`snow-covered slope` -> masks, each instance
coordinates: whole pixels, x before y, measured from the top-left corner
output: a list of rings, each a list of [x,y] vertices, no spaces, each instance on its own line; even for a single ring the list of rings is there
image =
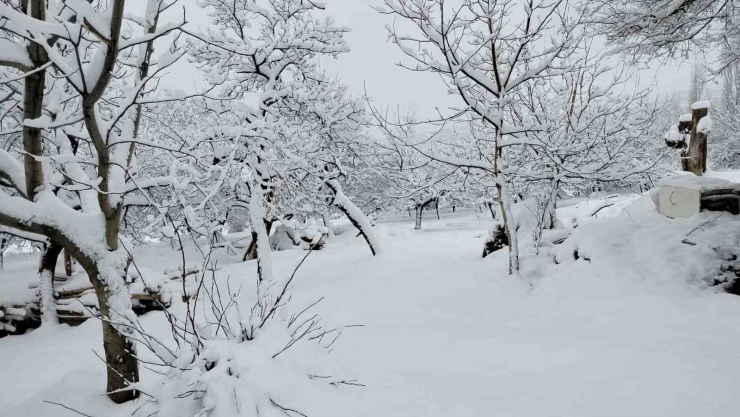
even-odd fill
[[[730,214],[706,213],[695,219],[670,220],[656,214],[648,197],[623,196],[587,201],[561,209],[558,213],[567,225],[579,224],[566,242],[538,255],[531,254],[523,259],[523,278],[506,277],[507,258],[504,250],[481,260],[482,235],[492,222],[487,214],[442,213],[442,220],[428,219],[421,231],[413,231],[413,219],[401,217],[375,226],[386,250],[374,259],[360,238],[348,232],[329,240],[325,250],[312,253],[296,277],[292,303],[298,308],[322,296],[326,298],[316,307],[326,322],[335,325],[365,325],[346,329],[331,353],[345,370],[366,386],[337,388],[332,402],[312,404],[307,408],[323,410],[321,416],[363,417],[472,416],[735,416],[740,405],[734,390],[740,383],[740,362],[733,359],[740,341],[740,298],[707,289],[703,279],[725,261],[709,246],[738,244],[739,220]],[[0,415],[65,417],[79,415],[43,400],[61,403],[92,416],[128,416],[140,403],[114,407],[103,395],[105,368],[90,350],[102,351],[99,323],[89,322],[77,328],[41,329],[26,335],[0,339]],[[216,279],[253,288],[255,263],[224,265]],[[275,274],[289,274],[305,252],[300,250],[275,253]],[[143,326],[166,334],[168,328],[160,312],[144,315]],[[160,376],[144,371],[145,384],[153,384]]]

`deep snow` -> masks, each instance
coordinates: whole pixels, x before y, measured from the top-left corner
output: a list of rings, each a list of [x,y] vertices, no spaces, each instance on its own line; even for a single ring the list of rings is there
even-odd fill
[[[326,249],[311,254],[295,279],[293,303],[299,308],[322,296],[326,297],[317,307],[324,320],[335,325],[361,324],[365,327],[346,329],[332,353],[346,371],[367,386],[337,389],[332,402],[320,404],[324,416],[672,416],[736,416],[740,400],[733,394],[740,383],[740,362],[733,357],[740,340],[740,298],[707,289],[701,278],[723,262],[714,250],[703,246],[717,235],[723,243],[736,242],[740,233],[736,216],[705,213],[694,219],[670,220],[655,214],[649,197],[621,196],[581,202],[559,210],[559,217],[567,224],[579,223],[569,239],[543,255],[523,258],[523,278],[508,278],[505,250],[481,260],[483,236],[492,223],[489,213],[443,213],[440,221],[427,211],[421,231],[413,231],[413,218],[402,216],[379,222],[375,228],[385,252],[373,259],[363,241],[350,231],[328,241]],[[129,415],[138,405],[113,406],[103,394],[105,368],[90,350],[103,351],[99,322],[89,321],[79,327],[42,328],[25,335],[0,338],[0,414],[9,416],[62,417],[79,415],[43,401],[58,402],[95,417]],[[255,277],[254,262],[229,264],[224,257],[217,280],[244,281],[251,295]],[[178,259],[162,244],[141,252],[140,264],[155,271],[177,266]],[[289,274],[305,252],[298,250],[274,253],[274,274]],[[162,312],[152,312],[141,318],[145,327],[166,333]],[[153,384],[160,376],[143,370],[144,383]],[[6,292],[9,273],[0,274],[0,293]],[[696,246],[680,243],[688,232]],[[581,257],[576,261],[571,254],[577,245]],[[616,203],[591,215],[611,201]]]

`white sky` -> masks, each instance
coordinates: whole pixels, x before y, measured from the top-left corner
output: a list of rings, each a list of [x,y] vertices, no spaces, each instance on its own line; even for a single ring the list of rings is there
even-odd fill
[[[375,103],[384,106],[416,107],[419,115],[431,115],[435,107],[446,108],[451,105],[460,106],[458,97],[447,95],[444,84],[437,76],[409,71],[397,66],[397,62],[406,58],[394,44],[387,41],[385,25],[393,22],[391,17],[379,14],[369,6],[382,4],[382,0],[327,0],[327,13],[334,17],[337,24],[349,27],[353,30],[346,37],[352,51],[326,64],[333,71],[358,94],[362,94],[364,86]],[[674,64],[644,71],[640,75],[642,84],[655,82],[662,94],[680,93],[688,90],[688,78],[690,74],[690,64],[678,65]],[[198,71],[181,62],[170,73],[170,77],[164,84],[171,87],[192,91],[199,82]],[[204,12],[196,6],[194,0],[184,0],[190,27],[203,27],[209,24]],[[133,0],[138,3],[144,0]],[[183,13],[181,8],[177,13]]]

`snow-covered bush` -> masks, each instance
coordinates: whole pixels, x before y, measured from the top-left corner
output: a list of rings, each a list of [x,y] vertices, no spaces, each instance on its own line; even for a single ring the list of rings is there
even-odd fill
[[[288,313],[289,286],[309,252],[287,280],[270,283],[267,291],[261,287],[267,283],[258,283],[258,300],[251,308],[244,308],[245,300],[240,289],[220,288],[219,280],[213,272],[209,284],[202,280],[196,300],[200,299],[204,306],[204,316],[198,319],[188,303],[184,320],[168,315],[178,349],[166,348],[170,344],[142,331],[140,339],[160,361],[158,365],[166,370],[161,380],[152,388],[147,401],[134,415],[146,416],[155,413],[163,417],[203,416],[218,417],[303,415],[321,415],[339,386],[363,386],[356,381],[342,376],[346,373],[330,353],[342,332],[342,328],[326,328],[313,309],[320,300],[292,313]],[[269,296],[270,288],[281,290],[274,297]]]
[[[329,352],[340,332],[324,329],[308,309],[304,314],[270,319],[251,340],[244,339],[238,324],[229,329],[217,326],[205,327],[199,333],[200,348],[196,351],[189,345],[178,353],[168,372],[150,393],[154,399],[136,414],[144,416],[156,411],[162,417],[206,416],[211,417],[264,416],[284,416],[290,409],[306,415],[322,415],[339,385],[361,385],[355,381],[342,379],[344,372]]]

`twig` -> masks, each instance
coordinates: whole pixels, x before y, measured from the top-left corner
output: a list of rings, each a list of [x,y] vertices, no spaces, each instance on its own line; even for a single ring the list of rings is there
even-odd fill
[[[291,276],[284,286],[281,292],[276,299],[272,307],[263,318],[262,322],[256,329],[261,329],[265,324],[269,318],[273,315],[279,306],[280,302],[285,295],[290,284],[294,278],[298,270],[307,258],[313,251],[316,245],[312,245],[308,252],[299,263],[294,270]]]
[[[614,204],[616,203],[609,203],[611,204],[606,204],[602,206],[596,210],[591,214],[591,217],[595,217],[599,211],[600,211],[605,208],[616,205]]]
[[[289,412],[291,412],[299,415],[303,417],[308,417],[307,415],[300,412],[296,410],[284,407],[277,403],[272,399],[270,399],[270,402],[276,407],[280,409],[288,416],[293,417]]]
[[[696,227],[686,234],[685,236],[689,236],[690,234],[706,225],[707,225],[714,222],[720,218],[725,212],[722,212],[716,217],[712,219],[706,221]]]
[[[42,401],[46,403],[59,406],[76,413],[86,417],[94,417],[67,406],[63,404],[51,401],[45,400]]]

